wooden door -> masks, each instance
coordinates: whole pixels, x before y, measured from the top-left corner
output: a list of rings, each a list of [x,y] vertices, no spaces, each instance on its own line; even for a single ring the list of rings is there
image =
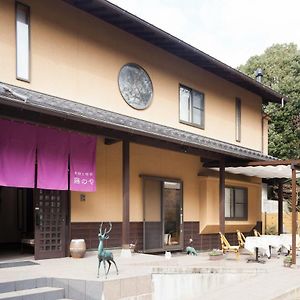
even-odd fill
[[[68,192],[66,191],[49,190],[37,189],[35,195],[35,236],[35,259],[40,259],[66,257],[66,228],[68,227],[66,223],[68,210],[67,208]]]

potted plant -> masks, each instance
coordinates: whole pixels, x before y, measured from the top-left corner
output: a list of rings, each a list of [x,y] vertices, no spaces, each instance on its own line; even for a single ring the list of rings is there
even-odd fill
[[[291,267],[292,263],[292,257],[293,256],[289,255],[285,257],[283,261],[284,267]]]
[[[218,260],[223,259],[223,254],[222,250],[216,249],[214,249],[208,253],[210,261],[211,260]]]

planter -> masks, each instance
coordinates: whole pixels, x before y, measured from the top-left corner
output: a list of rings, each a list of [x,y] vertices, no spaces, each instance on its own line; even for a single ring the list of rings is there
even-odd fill
[[[70,243],[70,254],[72,257],[73,258],[80,258],[84,257],[84,256],[86,252],[86,244],[84,239],[72,239]]]
[[[292,263],[291,261],[284,261],[283,263],[284,267],[291,267]]]
[[[291,256],[287,256],[283,261],[284,268],[285,267],[291,267],[292,263],[292,259]]]

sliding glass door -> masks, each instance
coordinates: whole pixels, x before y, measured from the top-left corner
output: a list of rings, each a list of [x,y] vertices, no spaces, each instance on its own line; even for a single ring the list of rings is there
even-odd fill
[[[145,177],[143,179],[144,207],[144,252],[157,252],[167,250],[180,250],[183,246],[183,237],[182,232],[183,220],[182,197],[182,182],[179,180],[173,180],[155,177]]]

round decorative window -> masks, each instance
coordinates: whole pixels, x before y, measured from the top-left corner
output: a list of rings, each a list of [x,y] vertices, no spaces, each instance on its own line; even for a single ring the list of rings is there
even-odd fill
[[[141,110],[147,108],[150,104],[152,99],[153,93],[153,88],[151,80],[148,74],[143,68],[138,65],[134,64],[126,64],[121,68],[118,79],[119,87],[122,96],[127,103],[131,106],[136,109],[140,109]]]

